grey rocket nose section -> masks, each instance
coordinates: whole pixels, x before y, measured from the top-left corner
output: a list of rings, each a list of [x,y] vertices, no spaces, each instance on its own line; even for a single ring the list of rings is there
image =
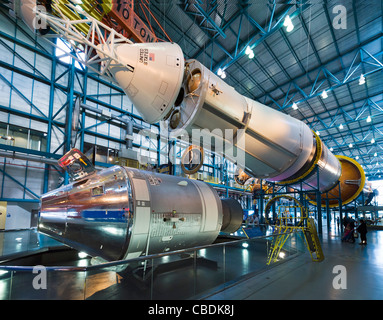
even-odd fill
[[[156,123],[165,117],[170,111],[178,95],[182,83],[184,71],[184,57],[181,49],[176,43],[141,43],[137,44],[123,44],[114,47],[113,55],[126,65],[126,68],[119,65],[109,65],[109,70],[117,82],[128,96],[135,107],[140,113],[145,121],[151,123]],[[100,48],[104,51],[108,49],[101,46]],[[103,57],[102,53],[98,52],[99,56]]]

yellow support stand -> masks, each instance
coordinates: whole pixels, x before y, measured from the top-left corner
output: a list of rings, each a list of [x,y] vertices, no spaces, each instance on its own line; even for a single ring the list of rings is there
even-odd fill
[[[305,238],[305,243],[306,247],[310,253],[312,260],[316,262],[324,261],[324,255],[321,246],[314,220],[314,219],[307,217],[307,213],[303,205],[298,200],[290,196],[284,195],[272,198],[266,205],[265,209],[266,217],[266,223],[269,223],[268,218],[268,213],[274,203],[282,198],[293,201],[294,205],[280,205],[278,208],[278,217],[275,226],[274,237],[269,250],[267,262],[268,265],[279,260],[281,255],[281,251],[289,237],[295,232],[301,231]],[[300,211],[299,221],[296,226],[292,222],[293,217],[290,214],[290,207]]]
[[[280,259],[281,251],[291,234],[291,228],[278,228],[279,229],[278,231],[280,234],[274,237],[270,248],[269,251],[267,264],[269,265],[274,262],[278,261],[278,257]]]
[[[303,229],[304,233],[307,247],[309,251],[313,261],[319,262],[324,260],[324,255],[321,246],[314,220],[315,219],[309,218],[307,220],[307,228]]]

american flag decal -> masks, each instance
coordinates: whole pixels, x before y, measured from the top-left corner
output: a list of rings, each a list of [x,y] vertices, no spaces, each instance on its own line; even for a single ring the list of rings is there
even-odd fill
[[[155,54],[153,53],[149,53],[149,61],[155,61]]]

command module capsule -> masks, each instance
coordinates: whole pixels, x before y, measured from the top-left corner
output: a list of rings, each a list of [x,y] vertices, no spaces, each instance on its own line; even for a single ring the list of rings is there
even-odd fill
[[[84,170],[75,169],[69,172],[74,182],[45,194],[41,198],[41,207],[38,225],[39,232],[43,233],[89,255],[102,258],[109,261],[134,258],[145,255],[205,245],[213,243],[220,231],[233,232],[239,228],[242,222],[243,212],[238,201],[231,199],[220,199],[216,191],[206,183],[181,177],[155,173],[121,166],[115,166],[96,172],[91,169],[91,163],[78,150],[74,149],[60,159],[60,166],[73,169],[75,163],[80,164]]]

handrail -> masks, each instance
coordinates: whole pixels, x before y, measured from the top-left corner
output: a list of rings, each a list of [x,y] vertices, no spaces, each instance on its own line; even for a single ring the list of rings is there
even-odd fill
[[[130,259],[113,261],[90,266],[83,267],[63,266],[49,266],[43,267],[48,271],[58,271],[69,272],[78,271],[76,272],[85,271],[90,271],[96,269],[106,268],[134,262],[144,261],[150,259],[155,259],[160,258],[166,256],[175,255],[192,251],[197,251],[203,249],[222,246],[236,244],[241,242],[245,242],[278,236],[286,234],[290,234],[295,231],[291,231],[289,232],[281,233],[259,236],[253,238],[247,239],[247,238],[235,240],[228,242],[217,243],[208,245],[194,247],[168,252],[153,254]],[[9,271],[32,271],[37,266],[4,266],[0,265],[0,270]]]

